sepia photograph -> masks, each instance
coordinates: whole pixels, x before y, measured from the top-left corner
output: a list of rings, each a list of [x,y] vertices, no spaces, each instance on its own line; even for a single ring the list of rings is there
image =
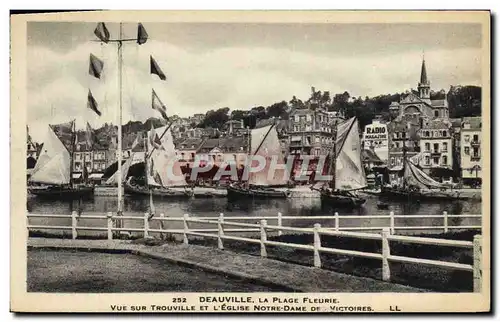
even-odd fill
[[[17,254],[11,257],[11,310],[19,312],[171,312],[358,313],[383,312],[489,311],[490,307],[490,11],[322,12],[109,12],[21,15],[11,16],[11,65],[13,98],[11,108],[11,251]]]

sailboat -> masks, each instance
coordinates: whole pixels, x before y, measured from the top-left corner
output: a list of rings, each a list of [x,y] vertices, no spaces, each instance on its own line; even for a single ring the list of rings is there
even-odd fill
[[[394,187],[388,186],[382,187],[380,195],[388,199],[421,201],[430,200],[438,201],[440,200],[447,201],[468,199],[460,196],[460,190],[447,190],[447,187],[443,184],[438,182],[429,176],[409,159],[405,155],[404,160],[403,185]]]
[[[249,137],[249,149],[248,153],[250,157],[257,155],[261,156],[266,160],[264,168],[258,172],[250,172],[247,183],[239,183],[228,186],[227,191],[228,198],[274,198],[285,199],[289,197],[290,193],[287,188],[287,180],[285,176],[284,170],[275,170],[271,178],[268,174],[270,170],[272,157],[278,157],[278,160],[282,160],[283,158],[276,128],[276,123],[260,128],[251,130]]]
[[[29,181],[30,185],[28,188],[30,193],[40,197],[50,198],[62,200],[67,199],[76,199],[93,196],[93,187],[84,185],[74,186],[72,174],[73,157],[75,145],[75,130],[74,132],[75,120],[68,123],[57,125],[55,126],[69,130],[71,134],[71,145],[69,149],[65,147],[54,131],[54,126],[49,125],[43,145],[42,151],[33,171]],[[83,166],[85,173],[85,159]]]
[[[145,173],[147,186],[141,186],[133,184],[129,179],[125,186],[125,193],[132,195],[151,195],[155,197],[167,197],[188,198],[193,195],[192,189],[187,184],[181,168],[180,164],[177,160],[172,136],[169,124],[156,129],[152,128],[148,131],[147,150],[152,152],[145,152]],[[157,131],[163,133],[159,138],[156,131]]]
[[[310,189],[319,189],[322,203],[334,207],[346,207],[355,208],[360,207],[364,204],[366,200],[356,195],[354,191],[366,188],[366,178],[361,157],[361,144],[359,136],[359,126],[356,117],[354,117],[334,127],[333,136],[333,148],[329,174],[333,177],[328,188],[323,181],[316,184]]]

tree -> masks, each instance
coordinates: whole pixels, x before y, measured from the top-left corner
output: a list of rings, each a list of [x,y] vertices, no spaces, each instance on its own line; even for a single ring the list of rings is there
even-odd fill
[[[265,107],[261,106],[256,106],[258,107],[253,107],[250,111],[250,113],[256,117],[258,119],[263,119],[267,118],[266,111]]]
[[[451,86],[447,96],[448,102],[449,107],[450,117],[455,118],[467,117],[474,116],[481,116],[481,87],[475,86]]]
[[[270,106],[266,107],[266,112],[267,118],[276,117],[286,118],[288,117],[287,112],[288,105],[286,101],[280,101],[282,102],[275,103]]]
[[[222,128],[225,123],[229,120],[229,113],[230,109],[228,107],[224,107],[217,110],[211,110],[206,113],[205,118],[200,124],[199,127],[203,128],[208,127],[218,128]]]
[[[233,110],[231,113],[231,119],[234,120],[239,120],[243,119],[247,116],[248,112],[249,111],[237,110]]]
[[[299,99],[295,96],[293,96],[289,103],[290,107],[294,109],[298,109],[305,108],[305,105],[303,101]]]

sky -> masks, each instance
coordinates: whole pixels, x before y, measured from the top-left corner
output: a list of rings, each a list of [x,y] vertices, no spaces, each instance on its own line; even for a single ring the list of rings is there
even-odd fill
[[[143,121],[152,116],[160,116],[151,107],[151,88],[155,91],[166,106],[168,114],[184,117],[223,107],[246,110],[258,105],[267,106],[283,100],[289,101],[294,95],[303,100],[309,99],[311,87],[334,94],[347,91],[353,96],[372,96],[406,91],[417,86],[423,55],[426,62],[428,76],[433,90],[447,89],[452,85],[481,85],[481,38],[480,25],[443,23],[409,24],[358,24],[172,23],[143,23],[151,39],[141,46],[133,41],[123,45],[123,78],[122,91],[123,123],[133,120]],[[27,53],[28,87],[28,124],[34,141],[42,141],[48,124],[61,123],[75,118],[78,129],[83,127],[87,121],[95,128],[106,122],[118,123],[118,91],[117,44],[97,42],[93,32],[97,23],[79,22],[29,22],[28,26]],[[89,76],[88,69],[90,52],[104,61],[103,75],[100,80]],[[149,73],[149,55],[154,57],[167,77],[166,82]],[[87,108],[87,89],[91,89],[102,113],[101,118]],[[123,27],[124,38],[136,38],[137,24],[126,23]],[[113,39],[119,35],[118,24],[109,23],[108,28]]]

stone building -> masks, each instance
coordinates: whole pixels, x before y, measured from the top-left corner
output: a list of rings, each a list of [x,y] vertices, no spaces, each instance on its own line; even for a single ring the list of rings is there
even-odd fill
[[[451,170],[453,165],[453,134],[451,122],[447,119],[442,119],[441,118],[430,120],[426,119],[422,121],[422,125],[419,131],[420,145],[421,155],[420,153],[419,165],[423,168],[425,172],[430,173],[430,168],[443,168]]]
[[[482,126],[481,117],[464,117],[462,121],[460,149],[461,149],[461,158],[462,180],[465,185],[477,185],[481,183],[482,179],[482,164],[481,159],[482,155],[481,150],[482,133],[481,130]]]
[[[332,127],[337,122],[341,123],[344,119],[337,112],[329,112],[322,108],[318,108],[314,110],[307,108],[298,109],[292,110],[289,119],[288,131],[289,143],[289,154],[302,155],[312,155],[317,157],[328,154],[332,146]]]

